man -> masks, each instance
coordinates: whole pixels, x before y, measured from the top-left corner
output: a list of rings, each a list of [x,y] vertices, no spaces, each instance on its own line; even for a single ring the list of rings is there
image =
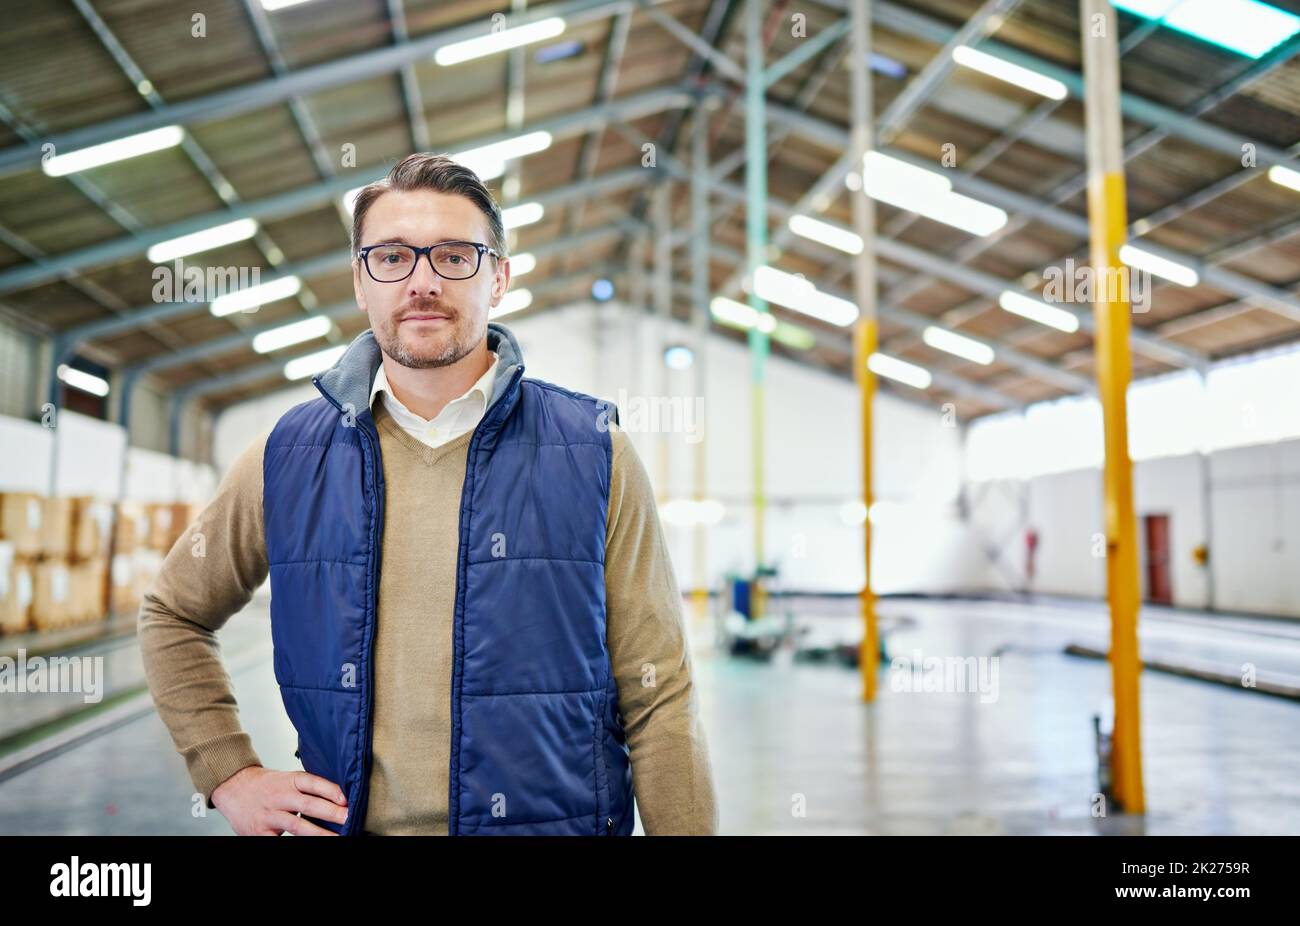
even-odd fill
[[[354,291],[370,324],[332,368],[312,380],[322,396],[291,409],[235,462],[195,528],[205,536],[205,556],[191,556],[190,531],[173,547],[141,607],[139,633],[149,686],[199,794],[241,834],[631,834],[634,798],[647,834],[713,834],[717,815],[707,747],[701,730],[679,595],[645,468],[604,402],[523,376],[523,359],[513,334],[487,316],[507,291],[510,273],[500,209],[474,173],[441,155],[408,156],[356,198],[352,230]],[[264,768],[243,729],[214,634],[270,574],[275,673],[305,771]]]

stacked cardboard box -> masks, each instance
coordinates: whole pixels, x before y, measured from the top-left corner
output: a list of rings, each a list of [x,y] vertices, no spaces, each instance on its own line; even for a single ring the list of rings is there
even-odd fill
[[[34,558],[40,554],[42,540],[43,500],[39,495],[19,492],[0,494],[0,538],[13,544],[15,557]]]
[[[31,629],[46,630],[102,620],[110,613],[128,615],[137,612],[143,595],[156,576],[168,551],[179,541],[189,542],[203,506],[186,503],[111,503],[90,497],[47,498],[31,493],[0,493],[0,633],[16,633]]]
[[[163,560],[177,542],[183,541],[189,544],[203,506],[189,503],[121,503],[117,514],[113,561],[111,565],[111,596],[113,613],[121,614],[138,611],[143,596],[160,570]]]
[[[179,541],[189,542],[203,507],[186,503],[110,503],[90,497],[47,498],[31,493],[0,493],[0,634],[52,629],[102,620],[110,613],[127,616],[138,611],[143,596],[160,570],[165,554]]]
[[[76,563],[71,568],[71,618],[74,623],[91,623],[104,620],[108,613],[108,560],[103,557],[98,557]]]
[[[73,622],[74,606],[72,599],[71,575],[69,558],[72,536],[72,500],[64,498],[43,498],[40,543],[40,556],[35,566],[35,581],[31,621],[37,630],[57,629]]]
[[[140,602],[135,579],[134,554],[122,553],[115,553],[112,559],[110,569],[110,606],[113,613],[118,616],[138,612]]]
[[[168,552],[176,536],[176,530],[173,524],[173,505],[165,503],[150,503],[145,505],[148,523],[147,534],[144,540],[143,547],[164,553]]]
[[[45,508],[42,498],[37,494],[18,492],[0,493],[0,633],[20,633],[30,629],[35,591],[35,568],[41,549]]]
[[[0,493],[0,633],[16,633],[31,629],[46,630],[105,619],[107,612],[107,558],[112,527],[112,505],[92,498],[47,498],[31,493]]]
[[[123,501],[116,505],[112,536],[114,552],[119,553],[131,553],[143,545],[148,532],[148,522],[143,505],[135,502]]]
[[[84,561],[108,556],[112,530],[113,512],[111,503],[88,497],[73,498],[73,516],[72,555],[76,560]]]
[[[73,517],[74,501],[69,498],[43,498],[41,502],[43,510],[41,522],[40,555],[43,559],[56,560],[68,560],[71,553],[73,531]]]
[[[142,594],[147,584],[145,575],[137,560],[140,553],[146,550],[146,545],[150,537],[150,518],[145,505],[133,502],[125,501],[118,504],[113,526],[113,557],[111,565],[111,610],[118,615],[132,614],[138,611]]]
[[[33,568],[33,596],[30,623],[38,630],[55,629],[104,620],[107,615],[107,553],[111,524],[111,506],[95,498],[46,498],[41,501],[42,513],[40,555]]]
[[[32,617],[32,623],[37,630],[59,629],[72,623],[73,608],[72,595],[71,570],[67,562],[55,559],[43,559],[36,562]]]
[[[70,620],[74,623],[84,623],[104,620],[108,614],[108,556],[112,525],[112,506],[108,502],[90,497],[79,497],[71,500],[71,527],[69,545],[71,588]]]
[[[0,541],[0,633],[20,633],[29,629],[34,587],[33,565],[31,560],[17,556],[12,541]]]

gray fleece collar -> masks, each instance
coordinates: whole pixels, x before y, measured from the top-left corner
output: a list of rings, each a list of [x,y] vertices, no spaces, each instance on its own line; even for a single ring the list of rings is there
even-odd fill
[[[382,362],[382,354],[371,329],[366,329],[354,339],[340,358],[331,368],[313,378],[313,382],[322,393],[342,407],[350,405],[356,413],[368,407],[371,388],[377,371]],[[486,338],[488,349],[497,353],[499,360],[493,382],[492,395],[487,406],[488,410],[503,396],[516,368],[523,368],[522,354],[517,340],[511,331],[502,324],[489,321],[487,327]]]

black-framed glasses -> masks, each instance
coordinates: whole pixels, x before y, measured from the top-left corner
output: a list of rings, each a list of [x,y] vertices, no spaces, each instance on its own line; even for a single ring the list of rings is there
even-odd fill
[[[436,274],[450,280],[462,280],[471,278],[478,272],[484,253],[500,258],[499,252],[485,244],[467,241],[449,241],[429,246],[419,247],[396,243],[371,245],[359,249],[357,256],[365,266],[370,277],[378,282],[400,282],[412,276],[420,255],[427,255],[431,267]]]

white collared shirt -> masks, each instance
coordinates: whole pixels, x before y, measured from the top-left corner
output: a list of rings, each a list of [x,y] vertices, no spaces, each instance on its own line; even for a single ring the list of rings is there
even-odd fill
[[[382,392],[385,407],[397,424],[413,437],[431,447],[437,447],[475,428],[484,415],[492,395],[499,358],[496,352],[490,352],[493,359],[488,369],[463,395],[451,401],[432,419],[425,419],[406,408],[394,395],[388,383],[383,365],[379,367],[372,385],[370,400],[372,408],[377,395]]]

